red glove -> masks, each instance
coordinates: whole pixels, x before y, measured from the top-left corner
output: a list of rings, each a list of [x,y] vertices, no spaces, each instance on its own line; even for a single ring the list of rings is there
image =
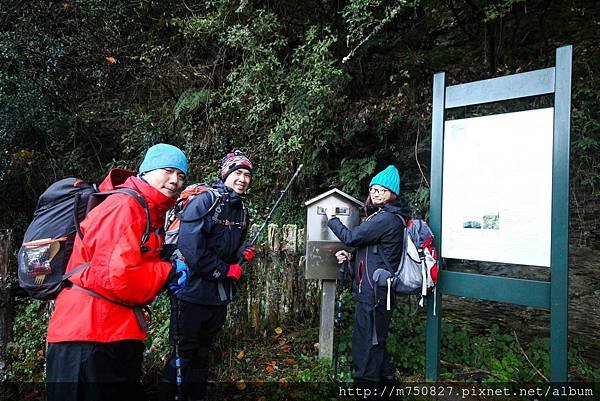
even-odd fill
[[[242,255],[243,259],[247,262],[251,262],[254,258],[256,254],[256,249],[253,247],[247,247],[242,251]]]
[[[239,281],[243,273],[242,265],[238,264],[231,264],[230,266],[229,264],[229,269],[226,275],[226,277],[231,278],[237,281]]]

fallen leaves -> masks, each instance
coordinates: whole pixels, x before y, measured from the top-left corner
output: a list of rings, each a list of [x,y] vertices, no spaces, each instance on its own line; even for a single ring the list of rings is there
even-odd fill
[[[274,371],[278,369],[277,362],[278,361],[272,360],[267,364],[267,366],[265,369],[266,372],[270,374],[274,372]]]
[[[228,373],[224,378],[240,391],[248,392],[264,383],[276,383],[280,386],[288,386],[288,382],[296,375],[296,370],[303,364],[302,359],[295,353],[299,350],[294,347],[296,336],[295,332],[289,331],[285,327],[277,326],[268,331],[268,349],[264,348],[264,344],[249,342],[233,349],[230,357],[238,375]],[[254,378],[250,382],[244,381],[250,378]]]
[[[240,360],[244,358],[245,356],[245,350],[240,350],[236,356],[237,359]]]

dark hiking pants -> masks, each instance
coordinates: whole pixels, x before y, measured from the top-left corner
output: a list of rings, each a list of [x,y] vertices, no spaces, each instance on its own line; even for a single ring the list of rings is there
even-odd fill
[[[354,369],[353,378],[355,382],[377,382],[394,379],[394,370],[390,363],[389,355],[386,349],[389,327],[392,315],[393,307],[393,303],[391,310],[387,312],[385,302],[379,302],[379,306],[373,306],[366,303],[356,302],[355,319],[352,340],[352,357]],[[372,344],[376,338],[377,344]]]
[[[194,400],[202,400],[206,393],[206,385],[209,373],[209,354],[215,336],[221,329],[225,323],[227,312],[227,305],[216,306],[199,305],[179,300],[173,303],[170,333],[170,341],[174,346],[178,336],[179,340],[179,355],[182,361],[182,391],[183,399]],[[177,391],[176,380],[175,349],[165,367],[160,392],[160,401],[172,401]]]
[[[48,344],[46,359],[46,385],[48,401],[119,401],[142,400],[144,397],[141,385],[142,363],[144,346],[143,342],[135,340],[120,341],[107,343],[89,342],[72,342],[52,343]]]

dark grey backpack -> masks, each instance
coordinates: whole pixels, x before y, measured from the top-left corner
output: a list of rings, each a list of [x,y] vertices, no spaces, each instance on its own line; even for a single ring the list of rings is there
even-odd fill
[[[141,240],[142,252],[150,234],[150,219],[148,207],[144,198],[132,189],[124,188],[111,191],[99,192],[95,186],[77,178],[66,178],[51,184],[39,198],[34,216],[24,236],[23,242],[18,254],[18,277],[20,286],[33,298],[43,300],[53,300],[64,287],[70,285],[68,280],[70,276],[86,268],[89,263],[80,266],[65,275],[65,271],[72,252],[76,234],[83,237],[78,225],[91,210],[110,195],[117,193],[125,193],[135,198],[145,210],[147,221],[146,228]]]
[[[427,295],[429,291],[433,290],[437,282],[438,273],[437,252],[433,245],[433,235],[432,231],[426,222],[420,219],[410,219],[406,220],[401,216],[397,215],[403,222],[405,226],[403,237],[403,253],[402,258],[393,276],[393,287],[396,293],[404,295],[416,294],[422,297]]]

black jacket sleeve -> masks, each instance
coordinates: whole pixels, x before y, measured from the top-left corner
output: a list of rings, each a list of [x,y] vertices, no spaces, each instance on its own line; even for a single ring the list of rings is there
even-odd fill
[[[377,243],[385,232],[380,225],[381,220],[377,214],[371,219],[366,221],[351,229],[347,228],[340,220],[339,218],[335,217],[328,221],[328,226],[343,244],[347,246],[358,247],[375,243]]]
[[[191,200],[182,213],[179,233],[178,248],[184,257],[189,267],[193,272],[205,276],[212,273],[216,270],[222,274],[226,274],[230,266],[220,259],[214,251],[208,245],[208,238],[213,224],[212,215],[209,211],[216,200],[216,196],[209,191],[205,191]]]

